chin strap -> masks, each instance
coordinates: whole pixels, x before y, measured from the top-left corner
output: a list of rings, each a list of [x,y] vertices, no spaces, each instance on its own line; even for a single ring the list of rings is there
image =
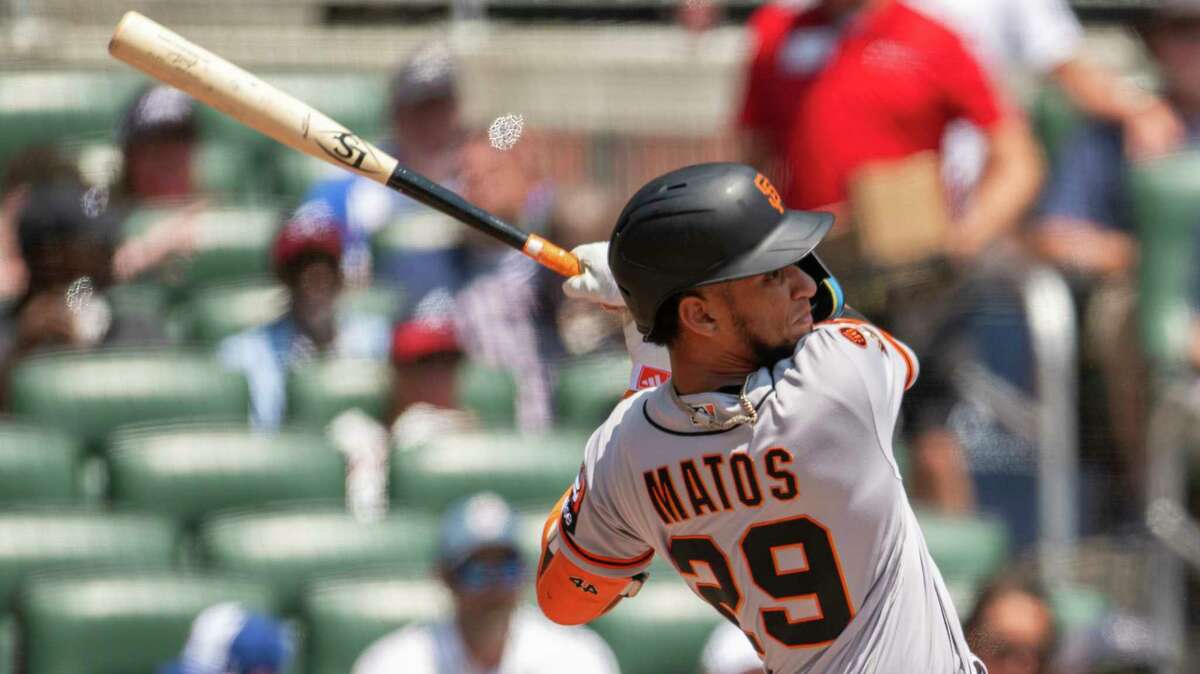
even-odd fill
[[[749,385],[748,377],[737,397],[742,412],[722,421],[701,407],[693,406],[682,400],[672,383],[667,382],[668,397],[682,412],[688,415],[692,424],[706,431],[720,431],[730,429],[742,424],[753,425],[758,421],[758,414],[747,395],[747,389]]]

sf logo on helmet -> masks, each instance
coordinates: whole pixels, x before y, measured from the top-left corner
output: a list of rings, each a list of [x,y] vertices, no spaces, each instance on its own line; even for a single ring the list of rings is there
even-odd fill
[[[767,177],[760,173],[756,175],[754,182],[759,191],[766,197],[771,206],[777,210],[780,214],[784,214],[784,208],[781,196],[770,182]]]

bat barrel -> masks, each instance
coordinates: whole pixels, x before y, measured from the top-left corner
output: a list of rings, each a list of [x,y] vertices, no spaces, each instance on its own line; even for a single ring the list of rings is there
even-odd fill
[[[111,55],[158,80],[176,87],[223,113],[283,144],[325,161],[338,164],[349,170],[386,185],[396,164],[396,160],[363,140],[329,117],[259,78],[138,13],[130,11],[121,19],[109,43],[109,51]]]

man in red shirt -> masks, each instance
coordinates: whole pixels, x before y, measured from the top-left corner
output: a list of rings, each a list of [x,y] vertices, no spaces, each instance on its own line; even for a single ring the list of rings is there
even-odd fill
[[[846,200],[848,184],[858,169],[871,162],[903,159],[923,151],[937,151],[946,125],[962,117],[986,132],[990,143],[987,167],[971,203],[955,219],[948,244],[950,255],[965,261],[1010,231],[1034,200],[1041,180],[1040,155],[1021,113],[1008,104],[950,30],[896,0],[822,0],[803,12],[781,4],[764,5],[750,20],[757,45],[738,122],[749,138],[748,162],[773,170],[789,207],[803,209],[834,208]]]
[[[998,92],[952,31],[897,0],[818,0],[805,3],[771,3],[759,9],[750,21],[756,45],[738,122],[747,139],[746,162],[759,166],[777,179],[789,208],[843,211],[853,180],[865,165],[901,161],[921,153],[938,152],[946,126],[960,117],[971,122],[988,136],[989,154],[984,173],[971,199],[960,212],[951,212],[944,253],[960,272],[977,268],[979,254],[1014,230],[1036,197],[1042,174],[1040,152],[1022,115]],[[949,382],[950,363],[942,356],[949,331],[942,327],[959,308],[950,307],[955,293],[937,285],[925,288],[886,288],[886,300],[877,293],[854,293],[853,267],[863,266],[853,255],[838,272],[850,282],[852,296],[872,318],[885,323],[922,353],[929,366],[912,398],[912,496],[949,511],[971,510],[973,497],[958,439],[945,425],[954,399]],[[897,227],[922,215],[897,211]],[[872,285],[885,277],[872,275]]]

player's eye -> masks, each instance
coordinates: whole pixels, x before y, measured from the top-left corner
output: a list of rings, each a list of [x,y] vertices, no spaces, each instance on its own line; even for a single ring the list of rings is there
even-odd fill
[[[782,276],[782,270],[776,270],[769,272],[764,275],[766,282],[775,282],[779,280]]]

